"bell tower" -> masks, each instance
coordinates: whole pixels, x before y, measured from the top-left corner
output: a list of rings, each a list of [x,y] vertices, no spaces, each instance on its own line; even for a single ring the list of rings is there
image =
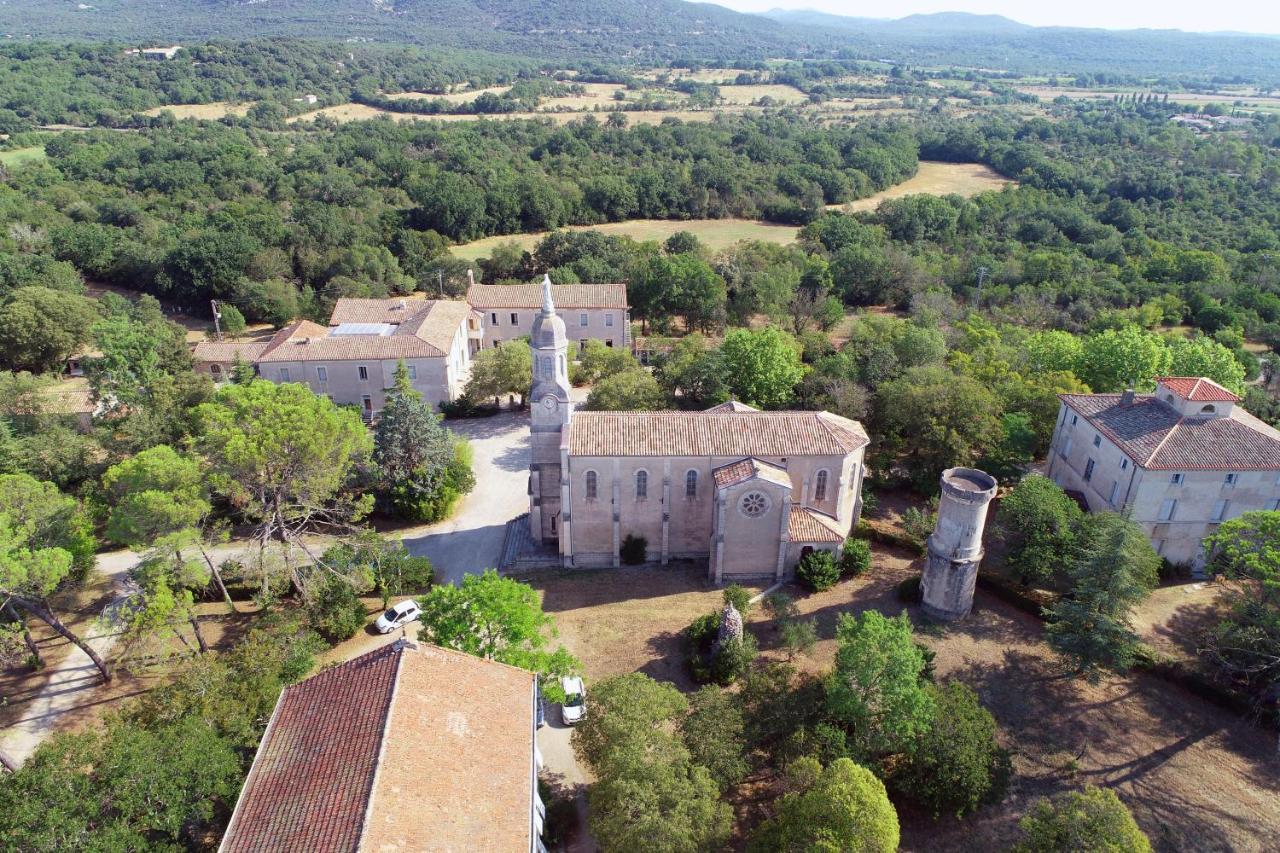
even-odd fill
[[[530,396],[531,418],[531,456],[529,485],[531,533],[536,542],[551,543],[559,540],[563,524],[561,517],[562,469],[560,447],[563,428],[569,423],[573,410],[567,364],[568,341],[564,322],[555,312],[549,276],[544,276],[542,310],[533,323],[530,340],[533,376]]]

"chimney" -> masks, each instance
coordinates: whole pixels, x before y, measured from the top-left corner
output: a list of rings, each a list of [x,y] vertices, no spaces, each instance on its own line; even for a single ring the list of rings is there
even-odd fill
[[[469,268],[467,271],[469,286],[474,286],[475,284],[473,270]]]
[[[1132,406],[1135,400],[1135,392],[1133,388],[1128,388],[1121,394],[1120,405],[1123,406]]]

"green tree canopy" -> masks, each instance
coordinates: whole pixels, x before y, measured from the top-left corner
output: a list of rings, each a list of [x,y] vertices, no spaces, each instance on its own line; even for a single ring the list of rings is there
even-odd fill
[[[0,351],[8,365],[14,368],[36,372],[60,372],[66,360],[89,341],[90,328],[99,315],[93,303],[83,296],[39,286],[18,288],[0,308]]]
[[[1100,393],[1120,391],[1127,387],[1148,388],[1156,376],[1168,374],[1171,358],[1171,354],[1162,337],[1130,325],[1117,330],[1109,329],[1086,338],[1082,346],[1077,374],[1094,391]]]
[[[1152,846],[1114,790],[1089,786],[1081,792],[1070,792],[1051,799],[1043,799],[1019,822],[1024,837],[1013,847],[1015,853],[1059,853],[1066,850],[1096,853],[1150,853]]]
[[[891,853],[898,849],[899,827],[897,814],[889,800],[884,785],[871,771],[847,758],[840,758],[818,773],[815,766],[793,768],[792,776],[815,778],[805,790],[784,796],[775,817],[763,824],[752,838],[749,849],[759,853],[816,851],[850,851]],[[799,763],[809,764],[813,759],[801,759]]]
[[[807,368],[802,364],[797,343],[789,334],[774,327],[767,327],[756,331],[735,328],[727,333],[721,349],[725,372],[730,389],[736,399],[761,408],[782,408],[792,399],[795,387],[805,375]]]
[[[657,410],[666,408],[666,397],[656,379],[645,369],[637,367],[605,377],[593,387],[583,407],[584,410],[601,411],[634,411]]]
[[[505,394],[516,394],[523,398],[528,394],[532,380],[532,354],[528,343],[523,340],[506,341],[497,348],[479,351],[473,360],[471,377],[466,387],[466,393],[472,400],[481,400],[491,397],[497,398]]]
[[[1160,561],[1142,528],[1126,516],[1110,513],[1089,516],[1084,526],[1080,548],[1068,571],[1069,592],[1047,609],[1046,640],[1077,672],[1096,682],[1104,669],[1123,670],[1132,665],[1139,641],[1130,624],[1132,609],[1144,600],[1156,586]]]
[[[562,676],[577,671],[581,666],[563,646],[549,647],[556,634],[553,618],[543,612],[537,592],[530,586],[500,575],[495,570],[487,570],[481,575],[467,574],[460,585],[445,584],[437,586],[419,600],[422,610],[420,635],[432,643],[488,659],[496,660],[549,676]],[[548,685],[552,696],[559,687]]]
[[[1020,481],[1000,503],[996,527],[1007,548],[1006,559],[1010,567],[1022,577],[1024,583],[1044,583],[1063,573],[1072,560],[1076,549],[1078,532],[1083,519],[1083,510],[1055,483],[1045,476],[1031,475]]]
[[[106,527],[107,538],[131,548],[146,545],[159,536],[198,526],[211,509],[207,476],[197,460],[180,454],[168,445],[157,445],[109,468],[103,477],[103,484],[113,503]]]
[[[923,653],[914,641],[911,624],[905,613],[894,619],[870,609],[857,616],[841,613],[836,626],[837,651],[834,670],[826,680],[826,708],[831,717],[846,728],[857,755],[872,758],[901,751],[929,728],[935,712],[935,702],[921,677],[925,664]]]

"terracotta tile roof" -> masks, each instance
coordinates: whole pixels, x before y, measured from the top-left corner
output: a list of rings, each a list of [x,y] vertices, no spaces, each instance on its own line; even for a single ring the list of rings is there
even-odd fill
[[[748,405],[735,400],[731,400],[704,410],[709,413],[759,412],[759,410]]]
[[[614,284],[577,284],[552,286],[552,298],[557,309],[606,308],[627,310],[626,284]],[[476,284],[469,287],[466,300],[472,307],[484,310],[518,308],[533,309],[542,307],[543,288],[541,284],[495,285]]]
[[[1200,377],[1160,377],[1155,380],[1183,398],[1194,402],[1240,402],[1241,398],[1224,387],[1208,378]]]
[[[331,327],[337,326],[343,323],[389,323],[398,324],[419,313],[429,306],[431,302],[420,296],[385,298],[339,298],[336,302],[329,321]]]
[[[196,362],[233,362],[237,353],[247,362],[252,362],[258,359],[267,348],[270,343],[253,341],[243,342],[206,342],[198,342],[193,350],[193,357]]]
[[[790,540],[794,542],[807,543],[829,543],[842,542],[847,538],[845,533],[841,533],[839,522],[833,518],[810,508],[792,506],[788,527]]]
[[[353,851],[357,849],[402,653],[394,646],[387,646],[284,689],[265,735],[220,848],[221,853],[269,853],[291,851]]]
[[[442,851],[529,851],[532,841],[531,815],[534,771],[534,674],[517,668],[423,644],[419,649],[406,652],[361,849],[371,851],[432,849]]]
[[[1227,417],[1205,418],[1184,418],[1171,406],[1151,395],[1136,395],[1132,404],[1124,405],[1119,394],[1059,395],[1064,402],[1116,445],[1137,464],[1150,469],[1198,470],[1280,470],[1280,433],[1238,407]]]
[[[526,851],[531,847],[534,764],[534,673],[431,646],[396,642],[286,689],[281,697],[221,846],[222,853],[257,851],[378,851],[400,849]]]
[[[657,456],[782,457],[792,455],[845,455],[865,446],[869,440],[861,424],[829,413],[807,411],[718,413],[664,411],[660,412],[576,412],[566,429],[565,444],[572,456]]]
[[[405,318],[390,335],[334,335],[333,330],[308,321],[297,322],[279,331],[258,359],[261,363],[306,361],[391,360],[406,358],[434,358],[447,356],[465,320],[472,315],[471,309],[461,301],[420,301],[421,310]]]
[[[758,459],[747,458],[716,468],[713,472],[713,478],[718,489],[738,484],[757,477],[789,487],[792,485],[786,469]]]

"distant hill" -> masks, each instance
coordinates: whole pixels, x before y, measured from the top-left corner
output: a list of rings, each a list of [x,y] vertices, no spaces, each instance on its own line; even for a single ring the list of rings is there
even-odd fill
[[[0,35],[10,39],[107,40],[164,43],[279,36],[373,41],[502,52],[540,59],[591,59],[638,62],[695,59],[708,62],[786,57],[883,59],[917,65],[950,65],[1029,72],[1068,74],[1105,71],[1152,76],[1180,74],[1280,83],[1280,51],[1277,40],[1265,37],[1150,30],[1119,31],[1030,27],[1000,16],[957,13],[914,15],[893,21],[838,16],[808,11],[776,11],[762,15],[745,15],[712,4],[665,0],[0,0]]]
[[[1122,30],[1028,26],[1002,16],[951,12],[913,15],[894,20],[839,16],[811,11],[773,10],[763,15],[781,23],[845,33],[859,47],[883,58],[923,65],[954,65],[1046,73],[1111,71],[1140,75],[1188,74],[1208,77],[1239,78],[1280,83],[1280,42],[1271,36],[1218,33],[1206,34],[1154,29]]]
[[[828,53],[838,47],[843,36],[833,32],[811,34],[802,28],[708,4],[666,0],[10,0],[0,4],[0,33],[11,37],[171,42],[280,36],[370,40],[515,52],[534,57],[663,58],[691,57],[752,59],[780,55],[805,55],[816,49]]]

